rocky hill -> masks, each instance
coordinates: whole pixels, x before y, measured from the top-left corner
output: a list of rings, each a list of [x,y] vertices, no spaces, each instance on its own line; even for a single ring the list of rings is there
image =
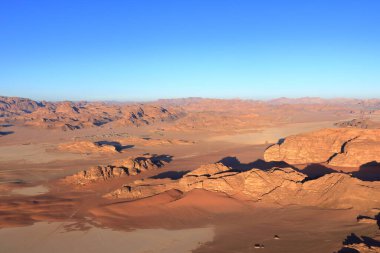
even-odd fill
[[[63,182],[76,185],[84,185],[95,182],[102,181],[106,181],[115,178],[122,177],[139,174],[145,171],[156,169],[162,167],[166,163],[166,159],[160,156],[147,156],[131,157],[117,161],[110,165],[101,165],[90,168],[86,170],[81,171],[73,175],[67,177],[63,179]]]
[[[380,109],[380,103],[376,100],[338,99],[305,98],[293,99],[284,98],[265,101],[255,100],[225,99],[192,98],[159,100],[152,102],[142,103],[80,102],[39,102],[28,99],[18,98],[0,97],[0,123],[13,123],[44,128],[72,130],[91,127],[108,126],[139,126],[150,125],[160,122],[172,123],[166,129],[181,131],[199,131],[203,130],[217,132],[230,132],[239,129],[247,129],[269,127],[289,123],[297,123],[312,122],[317,119],[321,121],[342,120],[359,116],[363,113],[367,115]]]
[[[380,206],[380,182],[365,182],[343,173],[335,173],[329,174],[314,180],[307,180],[307,176],[290,168],[274,168],[268,171],[256,169],[245,171],[235,171],[222,164],[219,163],[215,164],[204,165],[197,169],[184,175],[181,179],[169,181],[164,183],[159,180],[150,180],[143,182],[137,181],[132,184],[124,185],[122,188],[108,194],[104,197],[111,198],[117,198],[138,199],[153,196],[174,189],[183,192],[187,192],[197,189],[201,189],[213,192],[223,193],[230,197],[244,200],[268,202],[283,205],[292,205],[315,206],[327,208],[349,208],[366,209]]]
[[[380,130],[371,129],[338,128],[336,129],[325,129],[313,132],[291,136],[268,148],[264,154],[265,161],[283,161],[290,164],[327,163],[334,166],[347,167],[357,167],[372,162],[380,162]]]
[[[379,129],[380,127],[380,122],[378,121],[371,120],[370,118],[365,118],[363,119],[354,119],[346,121],[343,121],[335,123],[335,126],[342,128],[354,128],[373,129]]]
[[[179,111],[170,111],[163,107],[150,104],[115,104],[99,102],[39,102],[28,99],[18,98],[0,97],[0,122],[7,123],[16,123],[31,126],[55,129],[72,130],[89,127],[96,127],[111,123],[118,126],[137,126],[148,125],[160,122],[169,122],[177,120],[180,116]]]
[[[10,97],[0,96],[0,117],[8,117],[17,116],[33,112],[34,111],[41,107],[45,106],[45,102],[39,102],[31,100],[31,99],[15,97]]]

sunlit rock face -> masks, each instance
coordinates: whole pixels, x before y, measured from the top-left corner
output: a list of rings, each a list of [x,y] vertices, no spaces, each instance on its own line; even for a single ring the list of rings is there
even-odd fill
[[[334,166],[349,167],[357,167],[372,162],[380,162],[380,130],[376,129],[369,130],[365,129],[337,128],[339,129],[325,129],[313,132],[286,137],[282,142],[269,147],[265,152],[264,157],[265,161],[283,161],[292,164],[325,163],[328,163]]]
[[[75,184],[80,185],[85,185],[93,182],[111,180],[109,179],[139,174],[149,170],[157,169],[158,168],[164,166],[164,162],[159,157],[151,156],[141,156],[139,157],[131,157],[121,160],[115,162],[111,165],[102,165],[93,167],[86,170],[81,171],[71,176],[66,177],[63,181],[67,183]]]
[[[356,208],[365,209],[380,206],[380,182],[365,182],[343,173],[332,173],[314,180],[307,180],[307,176],[291,168],[274,168],[268,171],[264,171],[259,169],[252,169],[248,171],[235,171],[219,163],[202,166],[198,169],[188,173],[178,180],[171,180],[167,182],[163,182],[159,180],[150,180],[146,182],[136,182],[131,184],[125,185],[121,188],[106,195],[107,198],[119,198],[136,199],[148,197],[156,195],[166,191],[174,189],[185,193],[195,189],[201,189],[213,192],[223,193],[233,198],[258,202],[258,201],[274,203],[282,205],[290,205],[294,204],[308,206],[315,206],[329,208]]]

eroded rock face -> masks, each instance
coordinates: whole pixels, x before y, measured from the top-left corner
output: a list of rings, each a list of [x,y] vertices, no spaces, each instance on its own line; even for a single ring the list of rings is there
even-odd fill
[[[196,189],[202,189],[210,191],[223,193],[231,197],[239,199],[255,201],[262,201],[284,205],[295,204],[309,206],[316,206],[330,208],[370,208],[380,206],[380,182],[366,182],[353,178],[349,175],[341,173],[335,173],[329,174],[314,180],[306,181],[306,175],[298,172],[291,168],[274,168],[268,171],[264,171],[257,169],[241,172],[232,171],[231,169],[221,164],[210,164],[188,173],[181,179],[164,183],[160,181],[155,182],[151,181],[146,184],[139,182],[123,186],[122,188],[108,194],[104,197],[113,198],[122,198],[135,199],[152,196],[173,189],[183,192],[187,192]]]
[[[364,164],[372,162],[380,162],[380,132],[377,132],[372,135],[361,136],[351,141],[346,143],[346,145],[342,148],[342,152],[333,157],[328,163],[334,166],[353,167],[358,167]]]
[[[71,176],[66,177],[63,182],[80,185],[85,185],[89,183],[100,181],[105,181],[114,178],[128,176],[132,175],[136,175],[145,171],[156,169],[160,167],[164,166],[164,162],[159,159],[160,158],[149,156],[143,156],[139,157],[130,157],[126,159],[118,161],[111,165],[96,166],[86,170],[81,171]]]
[[[265,161],[283,161],[292,164],[323,163],[327,162],[332,165],[346,167],[357,167],[364,164],[375,161],[380,161],[380,130],[375,130],[339,128],[337,129],[325,129],[313,132],[291,136],[287,137],[282,143],[276,144],[270,147],[265,151],[264,156]]]

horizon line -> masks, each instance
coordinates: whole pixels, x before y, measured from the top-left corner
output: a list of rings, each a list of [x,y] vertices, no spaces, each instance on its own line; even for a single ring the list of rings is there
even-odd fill
[[[137,102],[141,103],[148,102],[153,102],[163,100],[170,100],[193,99],[202,99],[225,100],[231,100],[254,101],[270,101],[284,99],[293,100],[310,99],[333,100],[380,100],[380,98],[376,97],[349,97],[351,96],[343,97],[345,96],[339,97],[307,96],[295,97],[279,96],[268,98],[255,98],[233,97],[207,97],[199,96],[177,97],[158,98],[150,99],[90,99],[45,99],[33,97],[16,96],[10,95],[1,95],[0,93],[0,97],[13,98],[27,99],[39,102],[93,102],[116,103],[132,103]]]

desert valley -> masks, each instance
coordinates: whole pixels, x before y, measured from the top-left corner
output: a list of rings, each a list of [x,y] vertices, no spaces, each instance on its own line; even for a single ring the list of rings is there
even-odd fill
[[[376,0],[266,0],[108,0],[68,0],[60,1],[32,0],[0,1],[0,253],[317,253],[380,253],[380,1]]]
[[[164,99],[143,103],[129,102],[59,102],[37,101],[25,98],[2,96],[0,100],[0,252],[105,252],[112,248],[112,252],[292,252],[308,252],[371,253],[380,251],[380,99],[327,99],[308,97],[295,99],[283,98],[268,100],[215,99],[198,98]]]

